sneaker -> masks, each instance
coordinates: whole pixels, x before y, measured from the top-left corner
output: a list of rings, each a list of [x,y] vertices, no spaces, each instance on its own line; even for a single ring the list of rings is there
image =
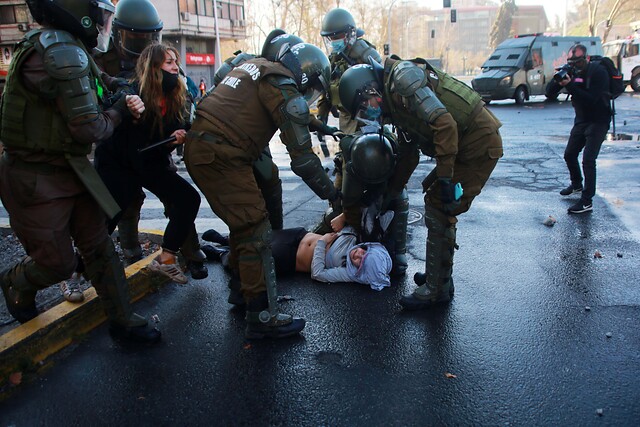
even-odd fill
[[[67,280],[60,283],[60,289],[62,293],[65,300],[74,303],[78,303],[84,301],[84,294],[80,286],[86,282],[80,273],[74,272],[70,279]]]
[[[184,284],[188,283],[188,279],[182,271],[177,264],[173,263],[167,264],[160,264],[157,260],[153,260],[148,266],[149,270],[159,273],[168,277],[173,281],[180,284]]]
[[[579,214],[589,212],[593,210],[592,203],[590,203],[586,204],[581,201],[568,208],[568,213],[571,214]]]
[[[202,235],[202,239],[210,242],[217,243],[222,246],[229,246],[229,242],[228,237],[225,237],[220,234],[214,229],[212,229],[205,231]]]
[[[569,186],[559,192],[560,195],[565,196],[571,195],[573,194],[577,194],[582,192],[582,187],[579,187],[575,188],[571,185],[569,185]]]
[[[187,261],[187,267],[193,279],[199,280],[208,277],[208,270],[206,266],[205,267],[203,262],[195,261]]]

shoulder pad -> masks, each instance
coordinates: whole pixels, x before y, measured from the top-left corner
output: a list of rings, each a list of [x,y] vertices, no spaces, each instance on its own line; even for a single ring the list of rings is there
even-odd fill
[[[369,56],[377,62],[381,62],[382,60],[379,54],[375,49],[376,48],[364,39],[358,39],[351,48],[349,52],[349,56],[357,63],[369,64]]]
[[[57,80],[71,80],[88,75],[90,70],[89,63],[89,58],[83,49],[76,45],[66,44],[54,45],[45,50],[43,58],[43,65],[46,72],[53,78]]]
[[[68,43],[76,45],[78,43],[73,36],[69,33],[65,31],[56,29],[48,29],[42,31],[39,36],[38,41],[43,50],[45,50],[50,47],[56,44],[64,43]]]
[[[308,125],[310,118],[310,114],[308,104],[302,95],[296,96],[287,100],[285,105],[284,110],[287,116],[294,122],[299,124],[303,124]]]
[[[400,61],[393,71],[391,86],[391,91],[403,97],[408,97],[413,95],[425,83],[426,77],[424,70],[409,61]]]
[[[276,87],[289,86],[294,85],[297,89],[297,85],[294,79],[288,76],[281,75],[275,74],[271,74],[273,75],[269,75],[267,79],[269,83]]]

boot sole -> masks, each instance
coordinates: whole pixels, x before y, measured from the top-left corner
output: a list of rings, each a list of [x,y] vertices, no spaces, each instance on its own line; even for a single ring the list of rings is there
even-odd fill
[[[272,330],[266,331],[259,331],[245,330],[245,338],[249,340],[272,339],[286,338],[297,335],[303,330],[306,325],[306,321],[299,319],[288,325],[276,328]],[[294,328],[294,323],[296,323],[299,325]],[[288,331],[287,328],[291,328]]]

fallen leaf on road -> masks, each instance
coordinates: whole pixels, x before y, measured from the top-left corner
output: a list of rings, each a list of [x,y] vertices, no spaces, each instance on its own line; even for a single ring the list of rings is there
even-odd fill
[[[22,372],[15,372],[9,375],[9,380],[12,385],[17,385],[21,384],[22,380]]]
[[[458,377],[454,374],[447,372],[445,374],[446,379],[447,378],[456,378]]]
[[[243,348],[246,350],[248,350],[252,348],[252,345],[250,344],[245,344]]]
[[[603,257],[602,253],[598,250],[596,250],[594,254],[594,258],[603,258]]]
[[[556,218],[550,215],[550,216],[543,221],[543,224],[550,227],[553,227],[557,221]]]

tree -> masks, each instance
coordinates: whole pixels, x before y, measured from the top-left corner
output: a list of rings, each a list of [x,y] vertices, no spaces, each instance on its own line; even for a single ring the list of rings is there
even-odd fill
[[[517,7],[514,0],[502,0],[502,3],[498,12],[498,14],[490,33],[490,46],[494,49],[502,42],[507,39],[510,35],[513,17],[517,9]]]
[[[632,6],[632,0],[613,0],[608,2],[609,4],[613,2],[605,19],[601,21],[602,16],[598,15],[598,7],[601,2],[600,0],[584,0],[587,5],[589,14],[588,17],[588,31],[590,36],[597,36],[597,28],[600,23],[604,23],[604,30],[602,38],[602,43],[606,42],[609,33],[614,24],[614,21],[617,21],[621,14],[628,6]],[[606,8],[607,4],[602,5]]]

